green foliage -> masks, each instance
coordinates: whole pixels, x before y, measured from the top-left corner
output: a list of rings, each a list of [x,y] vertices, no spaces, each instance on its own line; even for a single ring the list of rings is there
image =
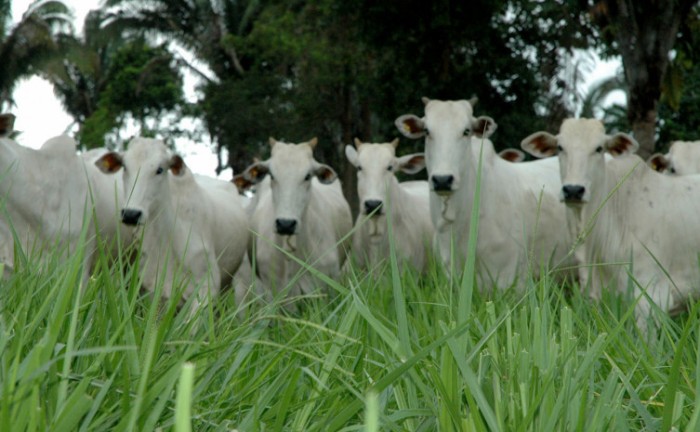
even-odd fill
[[[466,308],[461,290],[434,266],[422,279],[409,271],[399,273],[395,260],[368,273],[351,269],[338,281],[327,280],[332,296],[306,299],[300,316],[283,315],[277,303],[265,305],[255,298],[250,306],[236,306],[228,293],[190,320],[176,312],[177,299],[161,303],[139,293],[138,269],[99,254],[97,271],[82,290],[80,284],[82,250],[67,257],[49,253],[41,262],[32,257],[4,281],[0,296],[0,430],[146,430],[165,429],[190,430],[361,430],[366,424],[377,430],[658,430],[672,425],[679,430],[695,430],[700,410],[697,394],[699,380],[700,312],[696,307],[675,321],[661,316],[659,336],[648,342],[635,328],[631,303],[617,295],[607,292],[599,305],[588,300],[573,287],[560,286],[548,278],[530,283],[524,293],[508,290],[486,295],[473,291]]]
[[[67,7],[63,2],[51,0],[36,0],[29,5],[20,22],[11,24],[11,5],[9,1],[0,1],[0,66],[0,112],[5,108],[5,104],[12,104],[12,93],[16,84],[20,79],[28,77],[41,71],[43,67],[56,52],[56,38],[58,34],[69,26],[69,19],[70,15]]]

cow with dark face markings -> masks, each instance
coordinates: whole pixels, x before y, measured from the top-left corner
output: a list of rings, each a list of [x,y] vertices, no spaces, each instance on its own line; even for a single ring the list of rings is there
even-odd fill
[[[271,154],[270,159],[250,165],[243,174],[248,181],[259,184],[257,202],[251,221],[253,231],[260,235],[254,239],[258,274],[268,289],[278,292],[289,287],[289,296],[311,293],[321,284],[295,261],[278,249],[282,249],[330,277],[338,276],[349,246],[348,241],[340,241],[351,229],[352,224],[349,206],[342,193],[335,171],[327,165],[320,163],[313,158],[313,148],[318,144],[316,139],[298,144],[288,144],[270,138]],[[291,310],[295,309],[294,303],[286,305]],[[296,274],[302,275],[295,281]],[[269,177],[269,182],[262,181]]]

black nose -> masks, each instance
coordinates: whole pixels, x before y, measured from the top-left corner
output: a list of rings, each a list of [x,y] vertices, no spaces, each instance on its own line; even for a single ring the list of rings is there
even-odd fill
[[[293,219],[276,219],[275,224],[276,222],[276,229],[278,234],[285,235],[293,235],[295,232],[297,221]]]
[[[585,192],[585,187],[578,185],[563,185],[562,190],[565,201],[581,201]]]
[[[432,175],[431,179],[434,191],[451,191],[454,179],[454,175]]]
[[[371,213],[376,211],[376,215],[382,214],[381,213],[382,201],[378,200],[367,200],[364,202],[365,212],[367,214],[371,214]]]
[[[121,214],[122,222],[127,225],[137,225],[141,218],[142,214],[142,210],[128,209],[121,209]]]

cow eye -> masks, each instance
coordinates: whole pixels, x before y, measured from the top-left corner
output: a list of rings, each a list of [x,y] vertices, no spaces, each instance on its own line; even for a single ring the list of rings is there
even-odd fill
[[[463,133],[466,136],[470,136],[471,134],[471,130],[470,128],[466,128]]]
[[[672,174],[676,174],[676,169],[674,167],[670,167],[669,170],[670,173]]]
[[[557,145],[557,151],[559,152],[563,152],[563,149],[561,145]]]
[[[388,165],[387,167],[387,171],[393,171],[393,165]]]
[[[604,150],[602,146],[598,146],[595,151],[597,152],[595,153],[603,153],[603,149]]]
[[[164,171],[165,170],[161,167],[158,167],[156,171],[156,175],[159,175],[163,173]]]
[[[428,135],[429,137],[430,133],[427,127],[425,129],[424,127],[424,132],[427,137]]]
[[[362,166],[357,166],[357,171],[362,171]]]
[[[309,173],[308,172],[304,178],[304,181],[307,181],[311,180],[311,174]]]

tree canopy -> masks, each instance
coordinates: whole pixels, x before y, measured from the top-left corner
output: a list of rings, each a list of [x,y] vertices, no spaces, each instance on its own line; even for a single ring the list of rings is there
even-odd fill
[[[82,37],[64,37],[57,46],[60,54],[52,69],[45,69],[66,109],[81,125],[81,137],[93,145],[100,145],[106,132],[118,128],[127,113],[143,123],[171,112],[180,117],[186,112],[200,117],[217,148],[228,150],[228,160],[222,160],[218,170],[231,166],[238,172],[256,156],[266,157],[268,136],[296,142],[319,136],[318,157],[337,167],[349,193],[354,189],[352,171],[345,162],[342,148],[356,136],[366,141],[386,141],[397,135],[392,122],[401,113],[422,111],[421,97],[453,99],[478,97],[477,113],[491,115],[500,126],[493,138],[497,148],[516,147],[524,135],[543,128],[555,132],[564,118],[575,115],[583,104],[585,114],[613,87],[627,90],[630,109],[605,116],[611,127],[630,129],[645,146],[649,139],[687,138],[694,130],[696,58],[697,0],[676,0],[664,9],[655,1],[559,0],[547,3],[524,0],[479,0],[467,3],[439,1],[374,2],[366,0],[270,1],[245,0],[108,0],[101,9],[91,14]],[[621,55],[625,72],[622,80],[612,81],[591,95],[583,94],[580,84],[585,60],[575,50],[596,50],[606,56]],[[189,106],[182,100],[183,71],[199,77],[197,105]],[[403,142],[399,151],[413,151],[416,142]],[[192,57],[176,54],[184,48]]]

